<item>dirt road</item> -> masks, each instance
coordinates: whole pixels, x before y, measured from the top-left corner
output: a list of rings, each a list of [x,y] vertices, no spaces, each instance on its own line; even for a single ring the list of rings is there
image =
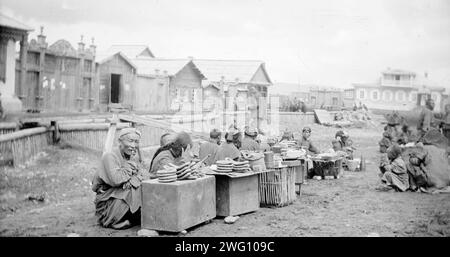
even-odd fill
[[[450,236],[450,194],[433,195],[413,193],[378,192],[374,190],[378,183],[377,166],[378,159],[377,144],[381,134],[381,127],[368,129],[348,129],[357,149],[355,158],[363,154],[367,160],[367,170],[363,172],[347,172],[339,180],[308,180],[308,184],[302,187],[302,195],[291,205],[281,208],[260,208],[258,211],[241,216],[237,222],[231,225],[225,224],[223,219],[215,219],[208,223],[189,229],[187,235],[164,233],[160,236],[354,236],[366,236],[370,234],[384,236]],[[66,147],[51,147],[26,167],[15,169],[8,167],[0,167],[0,236],[65,236],[72,232],[84,236],[136,236],[139,226],[121,231],[101,228],[96,222],[93,203],[94,195],[90,188],[90,181],[97,165],[100,154],[89,150]],[[312,124],[312,137],[321,149],[329,148],[333,137],[337,129]],[[149,158],[149,154],[143,156]]]

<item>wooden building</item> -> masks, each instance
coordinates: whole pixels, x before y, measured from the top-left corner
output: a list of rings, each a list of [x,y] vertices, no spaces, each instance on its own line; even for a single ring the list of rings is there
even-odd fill
[[[208,79],[203,82],[203,87],[206,89],[213,85],[221,89],[215,93],[221,96],[222,100],[219,112],[223,111],[224,115],[231,112],[234,115],[233,122],[237,123],[240,129],[248,125],[258,127],[267,120],[268,92],[268,87],[272,85],[271,81],[266,70],[264,62],[260,61],[246,60],[217,60],[193,59],[194,62],[205,75]],[[241,113],[245,113],[243,117],[239,117],[236,113]],[[228,117],[224,118],[226,124],[227,123]]]
[[[188,112],[201,113],[203,103],[202,98],[202,80],[206,79],[203,74],[190,59],[170,59],[148,58],[137,58],[131,60],[137,66],[137,83],[135,84],[138,95],[136,99],[136,110],[155,112],[163,112],[167,111],[171,112],[184,113]]]
[[[92,44],[87,50],[81,39],[76,50],[68,41],[62,39],[49,46],[45,40],[47,38],[43,34],[43,27],[37,40],[33,39],[28,43],[26,54],[26,61],[21,60],[17,60],[16,69],[16,74],[19,74],[25,70],[25,74],[23,78],[16,82],[16,91],[23,104],[25,110],[31,112],[89,112],[94,110],[96,103],[98,90],[95,82],[96,78],[94,61],[95,57],[95,46]],[[23,69],[17,69],[17,67],[22,67],[23,63]]]
[[[10,17],[0,14],[0,94],[0,109],[2,110],[0,114],[0,119],[5,116],[6,113],[22,112],[22,104],[18,97],[21,95],[20,89],[16,87],[26,77],[26,70],[25,61],[27,57],[26,53],[28,33],[34,29]],[[20,52],[19,57],[21,61],[16,65],[16,42],[20,42]]]
[[[129,110],[133,110],[135,106],[135,96],[136,67],[134,63],[121,52],[110,55],[106,55],[100,54],[96,65],[97,67],[98,85],[99,111],[107,111],[118,108],[118,109],[125,108]]]

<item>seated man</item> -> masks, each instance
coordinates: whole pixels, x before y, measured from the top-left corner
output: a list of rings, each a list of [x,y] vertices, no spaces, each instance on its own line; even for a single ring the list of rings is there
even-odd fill
[[[403,192],[410,188],[409,181],[409,176],[407,170],[406,165],[402,158],[401,154],[402,150],[398,145],[395,144],[388,148],[387,153],[381,159],[379,168],[382,174],[381,179],[382,185],[376,189],[382,191],[388,191],[393,189],[397,191]]]
[[[346,152],[348,155],[348,159],[353,160],[353,152],[356,148],[353,147],[353,142],[349,137],[348,133],[341,130],[336,133],[335,138],[339,142],[340,148],[339,150]]]
[[[319,149],[314,145],[310,139],[311,132],[311,128],[307,127],[304,127],[302,131],[302,137],[298,140],[297,141],[297,145],[301,147],[302,149],[306,150],[307,154],[316,154],[320,153]]]
[[[236,161],[240,159],[241,155],[239,149],[241,145],[241,132],[235,128],[230,128],[230,129],[225,135],[225,139],[226,141],[221,144],[218,149],[215,155],[214,159],[214,163],[217,161],[222,160],[226,160],[224,159],[229,158]]]
[[[257,151],[261,150],[260,149],[259,145],[256,141],[256,136],[257,138],[258,132],[253,128],[247,127],[245,130],[244,134],[244,138],[242,140],[242,144],[240,150]]]
[[[383,133],[383,137],[379,142],[379,151],[382,153],[386,153],[387,149],[392,145],[392,138],[390,133],[386,131],[384,132]]]
[[[222,132],[217,129],[213,129],[210,133],[210,138],[208,142],[203,143],[200,145],[199,154],[199,158],[202,159],[209,155],[211,155],[203,162],[208,166],[214,163],[214,158],[217,151],[219,147],[221,140],[221,133]]]
[[[101,166],[94,176],[92,189],[96,194],[95,202],[96,215],[101,226],[117,229],[125,229],[140,222],[141,193],[140,189],[141,181],[148,176],[138,160],[137,153],[139,145],[140,136],[140,132],[133,128],[125,128],[120,131],[119,138],[119,146],[114,149],[110,152],[105,152],[102,157]]]

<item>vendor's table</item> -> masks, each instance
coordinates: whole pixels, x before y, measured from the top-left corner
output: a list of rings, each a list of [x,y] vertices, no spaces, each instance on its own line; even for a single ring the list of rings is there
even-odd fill
[[[312,159],[313,163],[313,169],[312,176],[321,176],[324,180],[325,176],[333,176],[335,179],[339,178],[339,177],[342,172],[342,167],[343,157],[335,157],[337,158],[327,159]]]
[[[299,190],[298,192],[301,196],[301,187],[304,182],[305,173],[306,171],[306,167],[305,160],[303,159],[298,159],[294,160],[284,160],[281,165],[285,165],[289,168],[287,169],[293,169],[295,174],[295,185],[298,186]]]
[[[206,174],[216,176],[216,216],[233,216],[255,211],[259,209],[258,186],[258,175],[260,172],[252,172],[239,173],[235,172],[231,173],[220,173],[211,171]]]
[[[296,199],[295,184],[295,171],[292,169],[288,169],[288,166],[282,166],[271,169],[267,172],[259,174],[259,181],[260,203],[263,206],[272,206],[281,207],[286,206],[293,203]]]
[[[216,214],[216,200],[215,187],[216,181],[214,176],[207,176],[193,180],[183,180],[170,183],[161,183],[156,179],[142,181],[142,192],[141,225],[142,228],[160,231],[179,232],[196,225],[215,218]]]

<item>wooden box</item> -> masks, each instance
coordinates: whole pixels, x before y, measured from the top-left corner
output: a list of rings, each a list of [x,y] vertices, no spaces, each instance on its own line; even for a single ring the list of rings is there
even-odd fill
[[[255,173],[234,173],[232,177],[225,174],[216,175],[216,212],[217,216],[223,216],[238,215],[259,210],[258,185],[258,175]]]
[[[343,168],[342,169],[343,158],[337,158],[339,159],[325,160],[313,160],[313,171],[311,175],[314,176],[320,176],[325,179],[325,176],[332,176],[336,179],[339,178],[339,177],[342,172]]]
[[[142,186],[142,195],[141,226],[142,228],[160,231],[179,232],[204,222],[212,219],[216,217],[216,181],[214,176],[207,176],[194,180],[185,180],[168,183],[159,183],[157,179],[143,181]]]
[[[295,173],[293,169],[290,169],[286,166],[276,168],[272,169],[268,172],[259,174],[259,186],[260,204],[263,206],[272,206],[281,207],[286,206],[293,203],[296,199],[295,182]]]

